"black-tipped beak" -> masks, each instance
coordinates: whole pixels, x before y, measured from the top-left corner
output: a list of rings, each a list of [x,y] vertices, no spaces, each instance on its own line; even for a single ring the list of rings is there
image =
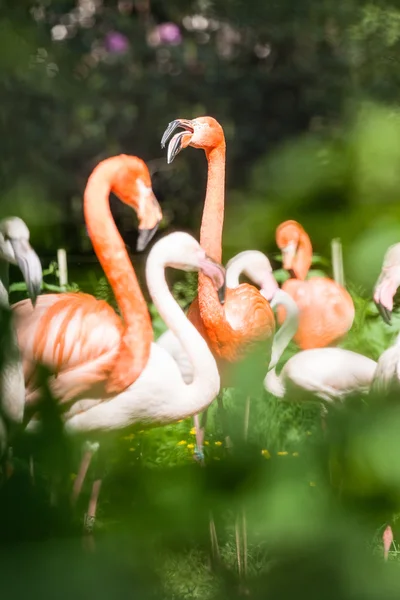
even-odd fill
[[[16,262],[21,271],[26,284],[28,293],[34,307],[35,306],[37,297],[40,293],[42,286],[42,269],[39,257],[32,248],[27,240],[21,240],[14,239],[10,240],[14,253]]]
[[[375,303],[382,318],[386,324],[391,325],[392,325],[391,319],[392,313],[392,312],[379,302],[375,302]]]
[[[189,131],[192,135],[194,131],[192,124],[189,120],[177,119],[171,122],[170,122],[164,133],[162,137],[161,144],[161,148],[164,148],[168,140],[176,129],[180,127],[185,130],[176,135],[171,141],[168,147],[167,156],[167,163],[170,164],[181,150],[182,148],[182,139],[184,135]]]
[[[219,301],[222,306],[225,302],[226,290],[226,281],[224,281],[224,283],[217,291]]]
[[[160,221],[151,229],[139,229],[139,234],[138,236],[136,248],[139,253],[145,250],[147,246],[154,236],[158,229]]]

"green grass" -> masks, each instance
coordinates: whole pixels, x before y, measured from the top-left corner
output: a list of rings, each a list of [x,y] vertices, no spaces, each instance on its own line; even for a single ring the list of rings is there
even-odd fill
[[[228,429],[234,444],[232,455],[225,449],[225,435],[215,402],[210,406],[205,439],[205,469],[194,460],[195,439],[192,418],[161,428],[135,431],[105,443],[105,471],[99,471],[99,456],[94,459],[78,506],[73,511],[68,505],[68,498],[79,461],[79,448],[48,430],[34,449],[36,482],[34,487],[29,481],[28,462],[30,450],[23,441],[15,447],[16,476],[3,484],[0,502],[4,540],[0,549],[27,539],[39,544],[48,538],[58,540],[60,552],[67,552],[66,538],[79,539],[92,483],[101,472],[103,479],[95,531],[98,556],[110,546],[109,562],[115,559],[121,572],[143,578],[141,596],[175,600],[231,598],[244,592],[238,579],[234,523],[237,515],[245,507],[248,533],[248,582],[253,598],[314,597],[324,597],[347,600],[351,589],[361,597],[389,598],[390,572],[383,572],[381,536],[386,523],[393,519],[400,507],[400,479],[396,422],[400,424],[398,405],[344,411],[332,416],[327,437],[321,434],[319,406],[281,402],[264,392],[251,397],[248,441],[243,441],[245,395],[241,391],[225,390],[221,392],[228,419]],[[393,327],[387,327],[380,319],[373,303],[361,295],[360,290],[350,289],[356,306],[356,320],[342,346],[365,354],[376,359],[400,329],[400,319],[395,314]],[[215,517],[222,563],[218,569],[211,569],[208,524],[210,509]],[[195,297],[195,277],[175,284],[175,291],[183,308]],[[92,291],[107,302],[114,303],[108,283],[101,279]],[[166,328],[150,305],[156,337]],[[297,351],[293,343],[282,358],[281,365]],[[390,563],[397,565],[399,552],[395,546],[390,554]],[[55,487],[58,499],[55,507],[50,504],[50,491]],[[56,287],[54,266],[45,276],[53,279],[47,285]],[[366,596],[379,581],[379,594]],[[327,572],[334,574],[327,588]],[[21,515],[20,498],[24,498],[24,510]],[[348,572],[356,579],[350,585]]]

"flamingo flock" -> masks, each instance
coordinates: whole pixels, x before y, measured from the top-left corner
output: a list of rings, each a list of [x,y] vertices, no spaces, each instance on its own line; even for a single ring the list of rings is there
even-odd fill
[[[367,394],[372,390],[389,391],[400,386],[400,337],[376,362],[368,357],[337,347],[351,328],[356,314],[352,298],[344,287],[330,278],[308,277],[313,253],[310,238],[300,224],[290,219],[276,227],[276,243],[289,276],[280,289],[267,256],[256,250],[244,250],[222,267],[222,239],[225,203],[225,138],[222,126],[210,116],[175,120],[168,125],[161,139],[162,149],[167,145],[167,163],[171,163],[188,145],[204,151],[209,168],[199,240],[184,232],[167,233],[152,246],[146,262],[146,284],[153,302],[168,329],[155,343],[150,315],[133,266],[110,212],[109,197],[111,192],[137,213],[139,233],[137,251],[146,250],[162,219],[162,211],[153,191],[148,168],[139,157],[123,155],[113,156],[99,163],[88,178],[83,201],[85,223],[93,248],[115,295],[118,314],[105,302],[84,293],[40,294],[42,275],[40,261],[30,245],[28,227],[19,217],[0,220],[0,301],[2,310],[10,311],[8,296],[8,263],[19,265],[30,297],[11,306],[11,353],[3,357],[0,384],[0,457],[5,458],[15,430],[25,427],[27,434],[41,429],[40,399],[41,393],[37,365],[44,365],[50,373],[49,387],[59,406],[65,432],[87,444],[85,452],[71,498],[74,503],[79,495],[94,450],[104,437],[136,428],[162,426],[189,417],[194,417],[198,455],[202,457],[206,419],[200,426],[199,413],[204,415],[223,387],[240,386],[238,373],[258,355],[255,382],[281,401],[311,400],[320,404],[322,411],[356,393]],[[388,249],[373,297],[385,321],[390,323],[394,296],[400,284],[400,243]],[[168,288],[165,276],[166,267],[198,272],[198,294],[185,315]],[[292,340],[300,350],[285,363],[278,376],[276,369],[285,349]],[[88,517],[93,527],[100,482],[95,482]],[[385,559],[393,537],[389,525],[384,534]],[[253,283],[239,283],[243,274]]]

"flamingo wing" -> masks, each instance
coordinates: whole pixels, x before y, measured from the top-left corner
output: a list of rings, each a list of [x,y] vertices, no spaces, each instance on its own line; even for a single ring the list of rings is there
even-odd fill
[[[40,296],[33,310],[30,301],[22,301],[12,307],[19,345],[23,359],[25,382],[27,388],[27,401],[34,400],[37,396],[34,376],[36,363],[46,366],[54,376],[51,382],[52,391],[62,401],[68,401],[83,393],[87,396],[90,390],[92,394],[104,393],[103,386],[117,353],[123,330],[122,322],[111,307],[105,302],[86,294],[78,293],[69,293],[60,295],[46,295]]]

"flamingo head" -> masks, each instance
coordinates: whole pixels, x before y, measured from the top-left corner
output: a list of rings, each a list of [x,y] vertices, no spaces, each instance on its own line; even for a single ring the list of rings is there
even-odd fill
[[[248,250],[240,253],[233,257],[226,265],[227,277],[226,275],[227,287],[234,288],[239,285],[239,275],[243,274],[253,283],[260,288],[260,293],[270,302],[274,296],[279,287],[273,275],[273,271],[269,260],[266,255],[259,251]]]
[[[291,276],[298,279],[305,280],[312,261],[312,248],[309,236],[298,222],[290,220],[280,224],[276,231],[276,243],[282,252],[283,258],[283,268],[290,272]]]
[[[189,146],[202,149],[207,153],[218,147],[225,144],[225,139],[223,130],[220,124],[212,117],[207,116],[196,118],[192,120],[182,119],[176,119],[169,124],[163,135],[161,142],[161,147],[163,148],[174,131],[178,128],[182,128],[184,130],[175,134],[170,140],[167,153],[167,163],[170,164],[181,150]]]
[[[33,305],[35,305],[36,299],[40,292],[42,285],[42,267],[38,256],[30,244],[30,235],[29,230],[24,221],[17,217],[4,218],[0,222],[0,259],[12,264],[17,265],[21,270],[27,289],[28,293]]]
[[[385,255],[382,269],[379,277],[374,289],[374,293],[373,298],[383,319],[387,324],[391,325],[391,317],[393,309],[393,300],[398,288],[400,285],[400,244],[395,244],[389,248]]]
[[[144,162],[136,156],[121,155],[108,160],[118,159],[117,165],[117,169],[113,177],[112,190],[115,195],[123,202],[135,210],[137,214],[139,222],[139,234],[137,244],[137,251],[143,251],[154,236],[162,219],[162,213],[161,208],[153,192],[149,170]]]
[[[159,251],[161,246],[166,245],[165,249],[161,248],[166,264],[171,267],[181,270],[188,271],[197,271],[202,273],[211,280],[218,295],[219,300],[222,305],[225,301],[226,283],[226,272],[224,267],[209,257],[197,241],[189,234],[182,232],[174,232],[161,239],[157,244]]]

